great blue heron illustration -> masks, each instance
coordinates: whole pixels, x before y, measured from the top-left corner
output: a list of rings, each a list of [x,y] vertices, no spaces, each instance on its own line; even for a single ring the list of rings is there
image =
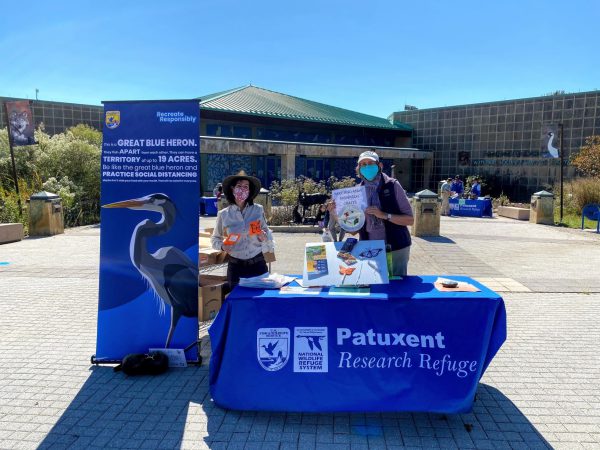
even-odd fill
[[[146,196],[103,205],[104,208],[124,208],[156,212],[162,215],[158,223],[146,218],[134,228],[130,242],[130,258],[133,264],[142,276],[147,281],[164,304],[171,306],[171,323],[166,341],[165,348],[169,347],[174,331],[181,316],[190,317],[198,317],[198,268],[183,251],[173,246],[162,247],[152,254],[147,250],[147,239],[165,234],[173,227],[177,214],[175,204],[167,195],[160,193],[155,193]]]
[[[297,338],[306,338],[309,346],[310,350],[314,350],[315,346],[319,351],[323,351],[321,345],[319,341],[325,337],[323,336],[316,336],[298,335]]]
[[[547,149],[553,158],[558,158],[559,156],[559,150],[553,146],[553,143],[555,135],[551,130],[549,133],[548,131],[548,137],[549,139],[547,145]]]

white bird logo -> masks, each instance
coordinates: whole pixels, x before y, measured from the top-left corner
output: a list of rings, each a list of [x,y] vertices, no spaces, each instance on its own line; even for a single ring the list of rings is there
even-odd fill
[[[555,135],[552,131],[548,133],[549,138],[547,146],[548,151],[554,159],[559,157],[559,150],[552,145],[554,140]]]

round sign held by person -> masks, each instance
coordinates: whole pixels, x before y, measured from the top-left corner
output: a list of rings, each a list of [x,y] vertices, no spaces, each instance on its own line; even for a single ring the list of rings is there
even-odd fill
[[[358,205],[351,204],[346,206],[343,208],[339,217],[339,221],[340,227],[349,232],[355,232],[361,229],[365,222],[365,215]]]

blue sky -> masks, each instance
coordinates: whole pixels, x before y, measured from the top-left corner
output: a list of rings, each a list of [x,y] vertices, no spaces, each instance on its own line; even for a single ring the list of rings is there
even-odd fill
[[[35,88],[39,88],[39,99],[96,104],[103,100],[188,98],[248,84],[383,117],[402,109],[406,103],[422,108],[536,96],[559,90],[570,92],[600,89],[600,59],[597,52],[600,41],[600,2],[592,0],[554,1],[375,1],[234,1],[230,0],[134,1],[109,2],[77,1],[34,1],[4,3],[0,17],[0,96],[35,98]]]

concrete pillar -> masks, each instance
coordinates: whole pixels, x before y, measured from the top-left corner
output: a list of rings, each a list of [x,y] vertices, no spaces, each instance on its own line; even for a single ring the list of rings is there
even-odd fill
[[[432,180],[431,181],[432,175],[432,173],[433,159],[424,159],[423,166],[423,182],[425,187],[427,187],[431,186]]]
[[[281,157],[281,176],[282,180],[295,178],[295,165],[296,149],[296,145],[286,145],[285,152]]]
[[[415,194],[412,200],[413,211],[414,215],[414,223],[411,229],[411,234],[416,237],[427,236],[440,236],[440,230],[441,200],[436,193],[428,190],[424,190]]]
[[[410,189],[411,163],[411,159],[394,159],[394,172],[392,176],[397,179],[402,186],[405,190]]]
[[[545,191],[541,191],[534,193],[531,197],[531,204],[529,221],[532,223],[539,224],[554,225],[554,197],[552,193]]]

